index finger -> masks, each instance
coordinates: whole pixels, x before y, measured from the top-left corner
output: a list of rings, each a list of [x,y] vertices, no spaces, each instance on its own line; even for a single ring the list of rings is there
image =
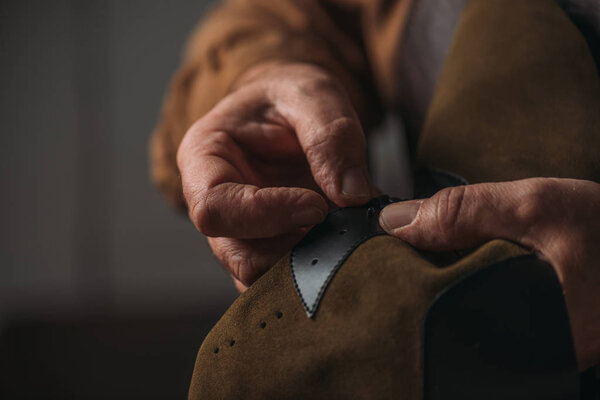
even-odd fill
[[[255,184],[258,180],[254,175],[245,155],[228,133],[223,131],[207,132],[197,131],[187,133],[178,153],[178,163],[181,174],[183,188],[188,207],[190,218],[199,231],[209,236],[220,236],[246,239],[271,237],[301,227],[316,224],[324,219],[327,209],[326,201],[316,192],[303,188],[275,187],[261,188]]]

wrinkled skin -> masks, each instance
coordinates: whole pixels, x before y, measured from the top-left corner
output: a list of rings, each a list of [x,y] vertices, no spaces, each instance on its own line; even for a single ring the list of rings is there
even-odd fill
[[[359,121],[343,89],[335,79],[320,68],[309,65],[273,62],[256,66],[241,77],[232,92],[189,129],[180,146],[177,157],[190,218],[199,231],[207,235],[213,252],[233,277],[237,287],[242,292],[300,240],[309,227],[322,221],[329,210],[337,206],[359,205],[369,200],[377,191],[369,184],[365,155],[365,139]],[[418,248],[437,251],[468,248],[495,238],[512,240],[534,250],[554,266],[564,289],[580,370],[600,362],[600,185],[593,182],[569,179],[533,178],[511,182],[479,184],[446,189],[429,198],[390,205],[383,210],[380,221],[387,232],[404,240]]]
[[[217,257],[234,278],[240,291],[253,282],[299,241],[308,227],[322,221],[331,207],[358,205],[368,201],[372,194],[367,174],[365,137],[355,112],[345,92],[334,78],[316,66],[284,63],[268,63],[253,68],[237,81],[236,89],[189,129],[180,146],[177,158],[190,218],[199,231],[209,236],[209,244]]]
[[[538,255],[551,263],[555,269],[563,288],[569,314],[579,366],[582,370],[600,362],[600,184],[583,180],[547,178],[532,178],[510,182],[478,184],[444,189],[430,198],[394,204],[385,208],[380,215],[380,221],[385,230],[418,248],[434,251],[441,251],[473,247],[495,238],[508,239],[536,251]]]

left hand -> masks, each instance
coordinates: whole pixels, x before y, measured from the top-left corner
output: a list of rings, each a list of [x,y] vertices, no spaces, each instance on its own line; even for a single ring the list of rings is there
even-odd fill
[[[532,178],[510,182],[477,184],[447,188],[427,199],[402,202],[387,206],[380,215],[380,223],[387,232],[421,249],[433,251],[444,251],[469,248],[497,238],[510,240],[532,249],[553,265],[563,288],[573,335],[579,369],[584,370],[600,362],[600,184],[582,180],[547,178]]]

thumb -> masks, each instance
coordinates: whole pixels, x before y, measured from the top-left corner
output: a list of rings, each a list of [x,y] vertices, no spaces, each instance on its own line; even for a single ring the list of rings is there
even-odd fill
[[[500,238],[514,241],[533,248],[539,240],[539,227],[543,217],[548,217],[542,179],[535,178],[521,181],[479,184],[447,188],[426,199],[395,203],[384,208],[380,215],[380,224],[389,234],[398,237],[420,249],[435,251],[445,251],[472,247],[490,240]]]

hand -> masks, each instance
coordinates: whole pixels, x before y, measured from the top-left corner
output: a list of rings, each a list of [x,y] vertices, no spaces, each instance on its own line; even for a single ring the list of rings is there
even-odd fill
[[[192,126],[186,134],[178,150],[177,159],[190,218],[199,231],[207,235],[213,252],[234,278],[240,291],[253,282],[299,241],[309,226],[322,222],[330,207],[356,205],[369,201],[371,196],[366,164],[366,145],[362,128],[349,100],[336,80],[319,67],[305,64],[268,63],[252,68],[238,82],[235,90]]]
[[[569,315],[579,367],[583,370],[600,362],[600,184],[583,180],[544,178],[533,178],[511,182],[478,184],[444,189],[428,199],[411,201],[389,205],[380,214],[380,223],[387,232],[421,249],[435,251],[443,251],[468,248],[496,238],[512,240],[534,250],[553,265],[563,288]]]

